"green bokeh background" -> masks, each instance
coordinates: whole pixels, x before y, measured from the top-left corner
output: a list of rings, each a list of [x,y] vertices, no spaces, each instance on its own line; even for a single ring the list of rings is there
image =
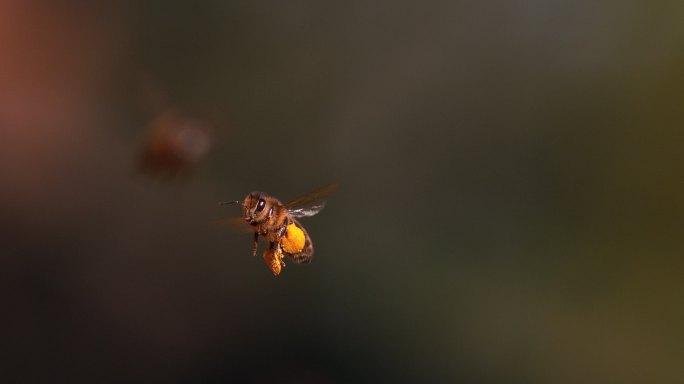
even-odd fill
[[[677,1],[372,2],[176,1],[95,4],[67,1],[44,4],[6,2],[4,29],[0,29],[1,76],[7,84],[0,93],[0,227],[2,288],[9,296],[2,320],[5,373],[15,382],[276,382],[309,383],[404,382],[551,383],[678,383],[684,381],[684,236],[684,4]],[[288,201],[332,181],[341,186],[321,215],[303,221],[317,246],[312,265],[288,265],[277,279],[251,253],[251,237],[210,222],[235,211],[216,202],[243,198],[251,190],[262,190]],[[212,123],[213,151],[190,176],[172,180],[136,173],[134,164],[154,110],[148,106],[150,92],[170,107]]]

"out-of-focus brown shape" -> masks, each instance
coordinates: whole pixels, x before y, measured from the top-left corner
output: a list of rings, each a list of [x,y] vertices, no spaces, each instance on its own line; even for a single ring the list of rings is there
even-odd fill
[[[206,158],[210,151],[212,144],[212,137],[209,125],[202,120],[189,117],[176,110],[170,109],[161,113],[150,122],[148,129],[148,136],[141,151],[138,163],[139,169],[148,174],[166,177],[176,177],[189,174]]]

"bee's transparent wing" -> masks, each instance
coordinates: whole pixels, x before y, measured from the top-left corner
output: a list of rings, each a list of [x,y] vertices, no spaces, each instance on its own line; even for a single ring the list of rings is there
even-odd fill
[[[211,221],[214,224],[225,225],[229,227],[234,231],[240,233],[247,233],[254,232],[254,228],[247,223],[242,216],[230,216]]]
[[[292,216],[299,218],[312,216],[321,211],[324,207],[327,199],[337,188],[337,184],[333,183],[310,193],[300,198],[285,204],[285,207]]]

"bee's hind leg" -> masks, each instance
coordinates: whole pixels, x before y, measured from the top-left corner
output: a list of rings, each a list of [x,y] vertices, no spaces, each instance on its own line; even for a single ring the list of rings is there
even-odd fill
[[[278,245],[278,244],[272,242],[268,248],[264,251],[263,258],[268,268],[272,271],[275,276],[278,276],[285,265],[283,261],[283,256],[282,251]]]
[[[275,242],[272,242],[270,246],[274,253],[276,260],[278,260],[281,266],[281,267],[285,267],[283,251],[279,243]]]

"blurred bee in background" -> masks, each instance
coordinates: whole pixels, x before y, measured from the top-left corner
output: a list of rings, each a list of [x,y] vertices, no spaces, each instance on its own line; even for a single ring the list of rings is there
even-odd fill
[[[137,170],[149,176],[178,180],[182,180],[193,172],[208,156],[215,140],[216,128],[225,124],[217,124],[216,115],[206,110],[202,111],[188,112],[183,106],[177,105],[169,101],[169,92],[162,81],[157,80],[154,75],[145,71],[140,71],[133,90],[136,110],[145,121],[144,135],[137,159]]]
[[[139,157],[139,169],[147,173],[175,177],[190,171],[206,158],[211,148],[212,139],[208,125],[202,121],[185,116],[172,108],[161,113],[150,122],[148,129],[148,138],[145,142]]]
[[[262,192],[250,192],[243,201],[222,202],[218,204],[243,204],[243,216],[231,219],[237,219],[254,231],[253,256],[256,256],[259,238],[264,237],[269,245],[263,254],[263,259],[274,275],[278,276],[285,265],[283,258],[287,257],[297,264],[303,264],[311,262],[314,250],[311,239],[307,232],[296,218],[313,216],[323,209],[327,199],[337,188],[337,184],[331,184],[288,203],[284,204],[277,199]]]

